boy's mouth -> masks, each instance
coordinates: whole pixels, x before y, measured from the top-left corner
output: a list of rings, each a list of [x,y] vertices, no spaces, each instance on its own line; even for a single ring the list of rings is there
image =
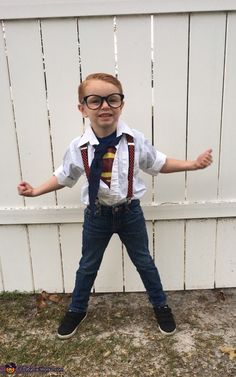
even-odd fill
[[[98,117],[103,118],[109,118],[113,115],[109,113],[103,113],[98,115],[100,116]]]

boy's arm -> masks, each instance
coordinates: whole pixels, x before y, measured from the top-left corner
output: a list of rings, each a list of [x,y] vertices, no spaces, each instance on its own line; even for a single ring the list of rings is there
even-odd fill
[[[56,176],[52,176],[50,179],[41,185],[35,188],[34,188],[28,183],[24,181],[21,182],[17,187],[19,195],[30,197],[33,197],[48,193],[52,191],[54,191],[62,188],[65,187],[59,184],[58,183]]]
[[[167,158],[165,163],[159,172],[164,173],[168,173],[184,171],[189,171],[194,170],[203,169],[209,166],[212,162],[212,149],[209,149],[198,156],[196,160],[192,161],[186,160],[187,161],[181,160],[176,160],[171,158]]]

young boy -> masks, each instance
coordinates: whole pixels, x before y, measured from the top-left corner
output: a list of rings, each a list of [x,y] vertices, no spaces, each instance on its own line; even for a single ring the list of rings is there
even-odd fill
[[[88,76],[79,87],[79,103],[78,107],[83,117],[90,119],[90,125],[83,135],[72,141],[64,157],[63,163],[49,180],[35,189],[26,182],[21,182],[18,187],[18,194],[33,197],[66,187],[72,187],[82,174],[86,173],[87,180],[81,194],[83,203],[87,206],[85,210],[83,230],[82,256],[77,274],[71,303],[58,329],[58,338],[67,339],[74,335],[80,323],[85,319],[91,290],[101,263],[104,252],[113,233],[117,233],[124,244],[131,259],[140,275],[155,313],[160,331],[165,334],[169,335],[174,333],[176,329],[175,321],[172,313],[166,302],[166,296],[163,290],[158,271],[148,249],[148,240],[145,222],[139,200],[143,195],[146,189],[144,184],[138,176],[139,168],[151,175],[156,175],[160,172],[165,173],[203,169],[212,163],[211,149],[204,152],[194,161],[187,161],[171,159],[155,149],[142,133],[128,127],[120,118],[124,104],[124,97],[121,83],[114,77],[108,74],[96,73]]]

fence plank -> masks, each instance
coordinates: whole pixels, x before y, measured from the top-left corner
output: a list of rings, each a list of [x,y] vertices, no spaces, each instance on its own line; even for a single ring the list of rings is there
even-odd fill
[[[217,189],[218,171],[217,173],[220,128],[221,116],[221,109],[223,74],[224,52],[225,26],[226,17],[225,14],[198,14],[191,15],[190,38],[190,62],[189,85],[189,105],[188,128],[188,159],[195,159],[199,153],[208,148],[212,148],[214,152],[214,165],[205,171],[191,172],[187,173],[187,196],[188,200],[201,200],[216,199],[217,193]]]
[[[95,292],[123,292],[123,279],[122,256],[122,245],[120,240],[118,236],[114,234],[105,252],[103,260],[95,282]]]
[[[83,18],[79,19],[79,34],[80,44],[81,62],[83,80],[89,73],[102,72],[106,72],[111,74],[115,73],[114,41],[114,30],[113,17],[100,17],[95,19],[87,18]]]
[[[47,108],[46,103],[40,36],[38,20],[32,21],[10,21],[5,23],[6,33],[7,52],[9,61],[9,66],[15,113],[16,125],[18,134],[19,146],[23,179],[37,185],[46,180],[48,176],[52,174],[51,150],[48,126]],[[25,199],[27,204],[48,205],[55,203],[55,195],[52,193],[44,197],[30,198]]]
[[[33,271],[35,290],[45,290],[49,292],[62,292],[63,290],[61,262],[58,233],[58,227],[55,225],[29,225],[29,232],[31,251]]]
[[[0,206],[16,206],[23,205],[23,199],[17,195],[16,187],[20,180],[21,180],[16,137],[13,111],[11,101],[8,71],[6,56],[5,51],[3,31],[0,26],[0,75],[1,79],[0,102],[0,114],[1,134],[0,163],[1,177],[8,177],[8,179],[1,179],[1,185]]]
[[[125,104],[123,112],[123,117],[130,127],[138,130],[144,133],[147,138],[152,142],[152,101],[151,78],[151,16],[144,16],[142,17],[117,17],[117,50],[118,72],[118,77],[121,81],[124,87],[125,100]],[[145,182],[147,186],[147,192],[142,199],[143,202],[152,202],[152,178],[141,172],[140,176]],[[127,67],[133,67],[130,69]]]
[[[235,251],[236,239],[236,219],[220,219],[218,222],[217,236],[216,259],[216,278],[215,276],[216,283],[216,287],[236,287],[236,255]]]
[[[186,289],[193,289],[214,288],[215,259],[215,249],[216,227],[216,220],[189,220],[186,224],[186,266],[185,264]],[[197,242],[195,241],[197,236]]]
[[[126,292],[139,291],[143,291],[146,289],[145,288],[139,275],[135,267],[131,261],[127,253],[126,248],[124,248],[124,284],[125,290]],[[147,230],[149,242],[149,250],[151,255],[153,256],[153,225],[151,221],[147,221],[149,222],[146,222]]]
[[[155,16],[154,19],[154,138],[156,147],[165,153],[170,157],[185,159],[186,143],[186,112],[187,90],[188,38],[188,15],[166,15],[164,16]],[[155,186],[155,201],[162,202],[180,201],[184,200],[185,194],[185,173],[160,175]]]
[[[41,22],[46,75],[46,79],[48,94],[48,101],[50,121],[50,125],[53,148],[54,165],[57,167],[62,163],[62,159],[69,144],[74,138],[83,133],[83,123],[77,107],[78,102],[77,98],[77,88],[80,81],[79,53],[78,48],[77,19],[56,20],[44,20]],[[81,184],[80,181],[73,190],[62,190],[57,192],[58,204],[63,205],[74,205],[80,203],[80,192]]]
[[[184,221],[159,221],[155,223],[155,261],[160,274],[164,289],[167,290],[182,290],[184,287]]]
[[[60,237],[62,252],[62,257],[64,278],[64,282],[65,292],[69,293],[73,291],[75,282],[75,276],[79,265],[79,261],[82,255],[81,253],[82,243],[82,224],[62,224],[60,227]]]
[[[0,254],[2,269],[4,288],[5,291],[26,291],[30,292],[34,290],[33,286],[31,264],[29,251],[29,247],[27,237],[26,227],[19,225],[17,226],[0,226]]]
[[[228,14],[227,42],[226,40],[226,59],[225,74],[224,97],[223,110],[222,131],[221,148],[220,163],[219,186],[219,199],[231,199],[235,198],[236,186],[236,176],[234,164],[236,157],[236,150],[234,140],[236,140],[236,129],[235,125],[236,113],[236,109],[235,105],[236,101],[236,74],[235,70],[236,62],[236,52],[235,48],[236,42],[236,13]]]
[[[83,80],[89,74],[99,72],[104,72],[109,73],[115,75],[115,65],[114,42],[114,17],[101,17],[93,19],[84,17],[78,20],[78,24],[80,47],[81,71]],[[89,124],[89,119],[85,119],[85,125]]]
[[[3,277],[2,268],[1,257],[0,260],[0,292],[4,291],[3,281]]]

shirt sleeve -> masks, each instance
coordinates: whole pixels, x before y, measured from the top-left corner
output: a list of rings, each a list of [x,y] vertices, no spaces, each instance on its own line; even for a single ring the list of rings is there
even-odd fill
[[[157,175],[160,171],[164,164],[165,164],[167,156],[163,153],[155,149],[155,147],[145,138],[143,134],[139,133],[138,137],[137,138],[137,147],[139,155],[139,165],[142,170],[147,173],[151,175]]]
[[[83,164],[80,150],[79,149],[75,144],[73,141],[65,153],[63,160],[63,163],[54,171],[53,175],[55,175],[57,179],[59,184],[65,186],[69,187],[73,187],[84,172]]]

